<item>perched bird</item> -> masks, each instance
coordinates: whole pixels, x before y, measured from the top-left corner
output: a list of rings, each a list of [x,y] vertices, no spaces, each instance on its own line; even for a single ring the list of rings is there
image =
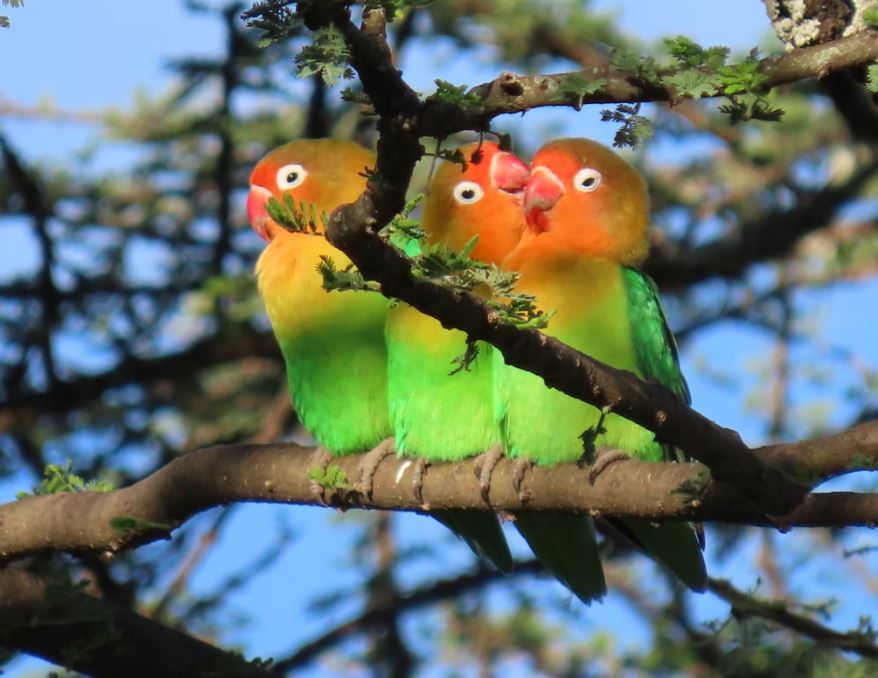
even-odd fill
[[[524,203],[527,226],[517,247],[504,262],[504,267],[522,274],[516,289],[534,295],[541,310],[554,310],[547,333],[594,358],[643,378],[660,382],[688,404],[691,396],[679,366],[677,351],[653,282],[638,268],[647,254],[648,200],[645,183],[635,169],[608,148],[587,139],[560,139],[543,146],[534,157]],[[602,415],[601,410],[545,386],[540,377],[498,362],[495,377],[497,414],[507,455],[545,465],[579,461],[584,455],[584,433],[591,430],[595,450],[610,448],[642,460],[656,461],[676,459],[676,450],[656,439],[653,433],[615,414]],[[590,519],[578,519],[580,540],[588,562],[579,562],[570,542],[572,516],[521,513],[515,522],[539,557],[582,599],[600,596],[605,586],[593,542],[589,548]],[[706,571],[698,538],[691,524],[669,522],[657,526],[644,521],[626,520],[615,523],[642,548],[675,573],[691,589],[702,592],[706,586]]]
[[[467,369],[454,369],[454,361],[467,351],[466,335],[460,331],[443,329],[438,321],[402,303],[389,311],[386,332],[388,355],[388,387],[391,421],[398,453],[429,462],[456,461],[483,453],[500,441],[492,409],[492,346],[479,343],[477,356]],[[461,148],[466,164],[444,162],[438,167],[424,202],[422,225],[429,243],[439,243],[459,252],[475,236],[479,237],[469,256],[488,263],[499,263],[518,242],[524,223],[522,196],[529,168],[512,153],[501,151],[496,144],[484,142]],[[468,543],[476,553],[485,557],[506,572],[513,562],[497,517],[491,512],[472,510],[448,510],[431,513]]]
[[[349,259],[326,240],[322,233],[291,232],[278,225],[265,210],[270,197],[290,196],[298,203],[312,203],[317,214],[332,212],[337,206],[354,201],[365,189],[364,169],[375,166],[374,154],[352,142],[322,139],[293,141],[274,149],[259,161],[251,175],[247,211],[251,225],[268,243],[256,266],[259,290],[285,361],[291,398],[301,421],[319,443],[334,455],[368,450],[390,436],[387,396],[387,366],[384,332],[388,303],[383,296],[369,292],[327,292],[322,285],[322,277],[317,269],[321,255],[330,256],[340,269],[349,264]]]

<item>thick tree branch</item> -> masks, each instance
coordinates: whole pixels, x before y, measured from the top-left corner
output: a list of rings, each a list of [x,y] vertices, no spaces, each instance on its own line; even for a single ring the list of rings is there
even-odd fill
[[[414,511],[458,507],[510,511],[555,509],[646,518],[714,521],[780,527],[875,525],[878,521],[878,495],[843,492],[809,494],[795,511],[771,519],[728,486],[710,482],[706,467],[699,464],[651,463],[629,460],[612,464],[591,484],[588,466],[563,465],[552,468],[538,467],[527,472],[521,493],[514,488],[515,463],[503,458],[494,471],[490,495],[491,507],[484,505],[474,467],[475,460],[430,466],[424,475],[422,503],[413,488],[411,462],[391,457],[382,462],[375,473],[372,494],[367,498],[350,482],[329,492],[331,504],[340,508],[392,509]],[[52,551],[116,552],[169,536],[174,529],[197,512],[238,501],[316,504],[309,474],[316,450],[292,444],[220,446],[198,450],[177,459],[132,486],[107,493],[67,493],[30,497],[0,506],[0,562]],[[878,467],[878,422],[871,422],[822,440],[769,446],[756,451],[757,459],[784,467],[813,485],[828,477]],[[358,478],[363,455],[353,455],[333,460],[348,479]]]
[[[71,669],[95,676],[128,676],[132,678],[153,678],[160,676],[185,678],[208,675],[235,677],[269,677],[283,674],[248,663],[238,655],[226,652],[192,637],[93,596],[74,591],[61,592],[48,586],[39,578],[13,566],[0,571],[0,644],[38,656]]]

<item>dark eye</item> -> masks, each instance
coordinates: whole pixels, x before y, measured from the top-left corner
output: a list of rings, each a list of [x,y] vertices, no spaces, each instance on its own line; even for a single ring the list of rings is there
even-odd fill
[[[602,176],[598,170],[591,168],[581,168],[576,174],[573,180],[573,184],[576,189],[583,192],[590,192],[596,190],[599,186],[601,182]]]
[[[294,188],[302,184],[307,176],[307,173],[303,166],[298,164],[289,164],[282,167],[277,171],[276,178],[277,187],[281,190],[286,190]]]
[[[461,204],[471,204],[479,201],[484,196],[484,191],[480,185],[471,181],[461,181],[453,188],[453,195],[456,201]]]

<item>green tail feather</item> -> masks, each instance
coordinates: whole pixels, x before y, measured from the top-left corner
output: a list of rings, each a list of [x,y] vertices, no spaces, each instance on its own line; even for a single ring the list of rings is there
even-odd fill
[[[604,596],[607,591],[591,518],[574,514],[550,512],[532,512],[516,514],[515,525],[536,556],[551,573],[583,602],[587,604]]]
[[[487,511],[459,509],[449,509],[440,511],[430,512],[433,517],[452,531],[458,537],[463,540],[476,555],[487,560],[492,563],[503,573],[509,573],[513,568],[513,560],[498,518],[494,513]]]
[[[667,522],[656,525],[643,520],[627,519],[622,522],[645,552],[655,560],[669,569],[687,586],[695,592],[705,592],[707,587],[707,572],[700,544],[694,528],[686,522]]]

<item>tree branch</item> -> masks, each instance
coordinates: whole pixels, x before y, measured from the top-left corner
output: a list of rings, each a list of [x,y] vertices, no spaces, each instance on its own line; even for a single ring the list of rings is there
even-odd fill
[[[421,135],[442,138],[462,129],[486,129],[491,119],[503,114],[521,113],[531,109],[549,106],[569,106],[578,109],[585,104],[599,104],[660,101],[672,102],[679,96],[673,89],[659,83],[646,82],[606,66],[596,66],[580,71],[556,74],[525,76],[505,72],[495,79],[472,88],[471,92],[481,97],[481,105],[462,110],[443,104],[426,103],[419,125]],[[797,49],[780,56],[760,60],[760,70],[767,78],[764,87],[766,91],[782,85],[809,78],[820,78],[875,60],[878,56],[878,31],[864,30],[854,35],[822,44]],[[583,79],[590,81],[604,80],[605,84],[593,92],[585,94],[577,93],[575,87],[564,87],[569,82],[581,83]],[[725,91],[720,87],[714,96],[725,96]]]
[[[62,592],[19,568],[9,567],[0,570],[0,644],[36,655],[74,670],[97,676],[129,676],[133,678],[152,678],[159,676],[186,678],[211,674],[233,677],[269,677],[283,674],[250,664],[238,655],[226,652],[197,639],[90,595],[73,590]]]
[[[508,512],[527,510],[564,510],[659,520],[674,519],[713,521],[776,527],[853,526],[878,524],[878,495],[843,492],[809,494],[795,511],[771,519],[725,484],[709,482],[708,470],[700,464],[648,463],[632,459],[612,464],[591,484],[589,466],[566,465],[528,470],[520,493],[514,486],[515,461],[503,458],[494,471],[488,507],[482,500],[473,458],[457,464],[432,464],[424,475],[421,503],[412,482],[412,468],[408,459],[386,458],[375,472],[372,494],[367,497],[349,482],[328,491],[330,504],[342,509],[353,508],[422,511],[449,508],[493,509]],[[114,553],[165,537],[192,515],[212,507],[240,501],[317,504],[309,476],[316,450],[292,444],[218,446],[197,450],[175,460],[132,486],[110,492],[66,493],[29,497],[0,506],[0,562],[55,551]],[[821,440],[768,446],[755,451],[760,461],[783,467],[815,484],[840,474],[878,468],[878,422],[871,422]],[[332,460],[348,479],[358,477],[365,455],[352,455]]]
[[[736,589],[728,581],[711,578],[708,585],[709,590],[730,604],[732,609],[732,615],[736,617],[755,617],[762,618],[810,638],[818,644],[854,653],[867,657],[878,658],[878,648],[875,644],[875,632],[863,630],[839,632],[802,615],[794,613],[788,609],[786,601],[773,601],[761,600]]]

